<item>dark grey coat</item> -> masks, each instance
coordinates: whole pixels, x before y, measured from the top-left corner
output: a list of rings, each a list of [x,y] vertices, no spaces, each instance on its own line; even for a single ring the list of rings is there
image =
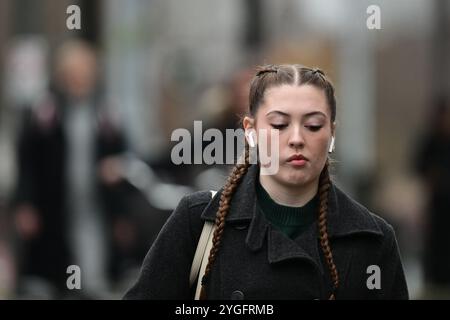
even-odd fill
[[[249,169],[232,200],[220,249],[209,278],[207,293],[208,299],[327,299],[331,291],[330,273],[324,261],[318,237],[317,222],[294,240],[274,228],[256,208],[255,183],[258,169],[254,164]],[[408,292],[398,248],[393,228],[381,218],[350,198],[333,184],[329,194],[328,230],[334,260],[339,274],[340,284],[336,299],[408,299]],[[213,222],[219,203],[219,193],[210,202],[210,192],[195,192],[183,198],[163,228],[146,256],[137,282],[125,295],[124,299],[193,299],[195,287],[190,290],[189,283],[190,268],[205,219]],[[380,290],[366,284],[374,284],[374,271],[367,268],[372,265],[378,266],[380,271]]]

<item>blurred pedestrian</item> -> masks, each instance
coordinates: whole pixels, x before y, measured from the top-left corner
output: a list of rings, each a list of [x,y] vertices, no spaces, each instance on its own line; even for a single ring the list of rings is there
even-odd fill
[[[55,56],[55,71],[53,84],[47,96],[26,111],[18,143],[18,181],[14,201],[14,220],[20,244],[19,265],[19,290],[26,290],[27,279],[42,279],[58,292],[66,289],[67,267],[72,264],[80,265],[83,294],[94,295],[105,290],[107,285],[106,267],[109,244],[109,223],[112,214],[121,210],[120,195],[120,161],[115,157],[125,150],[124,136],[117,120],[102,97],[99,80],[99,64],[95,50],[86,42],[79,40],[69,40],[59,48]]]
[[[424,248],[424,273],[426,285],[437,294],[440,292],[445,292],[446,298],[450,298],[450,233],[448,230],[450,227],[450,105],[449,100],[440,98],[436,102],[431,119],[427,124],[427,131],[418,147],[416,157],[416,169],[423,179],[427,193],[425,241]]]

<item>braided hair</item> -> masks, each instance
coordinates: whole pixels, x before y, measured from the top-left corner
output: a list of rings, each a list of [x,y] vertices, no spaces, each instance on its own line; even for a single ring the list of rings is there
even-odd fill
[[[287,84],[297,85],[310,84],[324,91],[331,111],[331,121],[334,122],[336,115],[336,103],[333,86],[327,78],[322,70],[316,68],[312,69],[299,65],[267,65],[258,68],[256,74],[251,83],[249,98],[249,110],[251,116],[255,116],[258,108],[263,101],[265,91],[271,87]],[[220,247],[225,225],[225,219],[229,211],[231,201],[233,196],[243,177],[247,172],[250,166],[249,155],[249,145],[245,140],[244,151],[240,159],[234,167],[227,179],[220,197],[219,207],[216,216],[212,247],[209,254],[208,261],[201,283],[200,300],[206,299],[206,285],[211,272],[212,266],[215,260]],[[328,196],[331,184],[329,172],[329,162],[328,159],[320,175],[318,191],[319,195],[319,206],[318,227],[320,243],[324,257],[332,279],[333,289],[329,299],[334,301],[339,284],[339,275],[334,260],[328,237],[327,226]]]
[[[244,161],[238,161],[238,164],[233,169],[226,182],[220,197],[219,208],[216,215],[215,224],[215,230],[213,236],[212,248],[209,254],[208,261],[202,281],[202,284],[200,294],[200,300],[206,299],[205,288],[206,281],[210,273],[213,262],[214,263],[221,241],[225,225],[225,218],[228,213],[232,197],[243,177],[246,173],[250,165],[249,156],[249,145],[245,141],[244,152],[242,156]]]

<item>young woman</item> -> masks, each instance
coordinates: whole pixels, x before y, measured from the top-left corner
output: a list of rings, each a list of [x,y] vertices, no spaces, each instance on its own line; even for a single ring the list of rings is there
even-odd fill
[[[268,65],[260,68],[252,81],[249,99],[249,114],[243,121],[246,137],[244,161],[234,167],[224,186],[212,199],[209,191],[197,192],[183,198],[161,231],[145,259],[138,281],[125,295],[125,299],[194,299],[195,287],[189,285],[190,269],[205,221],[214,221],[215,226],[212,245],[201,281],[201,299],[408,299],[408,292],[394,230],[389,224],[341,191],[330,179],[328,154],[334,149],[336,106],[333,86],[322,71],[297,65]],[[259,132],[273,133],[275,129],[279,135],[278,170],[273,174],[261,174],[265,167],[259,163],[250,165],[249,150],[258,147]]]

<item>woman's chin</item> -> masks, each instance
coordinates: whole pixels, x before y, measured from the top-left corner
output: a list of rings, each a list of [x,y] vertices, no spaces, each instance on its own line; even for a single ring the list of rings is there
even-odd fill
[[[284,167],[280,172],[279,178],[282,182],[284,184],[292,186],[300,186],[305,185],[308,181],[308,177],[304,172],[300,172],[296,171],[292,172],[292,170],[286,170]]]

